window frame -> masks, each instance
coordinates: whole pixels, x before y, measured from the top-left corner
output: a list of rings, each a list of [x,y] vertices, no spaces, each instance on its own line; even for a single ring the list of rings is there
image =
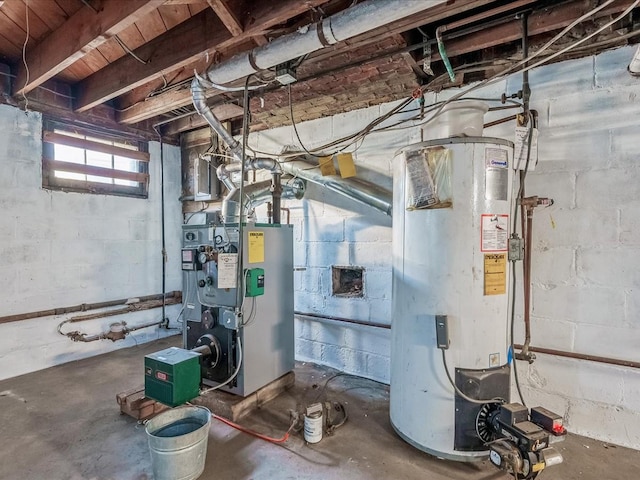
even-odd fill
[[[120,196],[147,199],[149,188],[149,163],[148,142],[139,138],[121,133],[64,122],[52,119],[44,119],[42,135],[43,146],[42,159],[42,185],[43,189],[82,193]],[[64,145],[83,149],[85,153],[85,164],[55,160],[55,145]],[[85,180],[62,178],[55,175],[56,170],[118,180],[137,181],[137,186],[122,185]],[[106,153],[111,155],[111,168],[86,165],[86,152]],[[115,159],[118,155],[137,162],[138,172],[115,169]],[[131,145],[136,147],[135,150],[68,135],[63,132],[75,135],[82,135],[105,141]]]

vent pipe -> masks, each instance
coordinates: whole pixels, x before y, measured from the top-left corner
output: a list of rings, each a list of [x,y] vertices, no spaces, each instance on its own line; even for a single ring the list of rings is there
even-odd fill
[[[336,176],[323,176],[316,164],[314,164],[301,157],[297,159],[289,160],[281,165],[284,172],[296,177],[322,186],[334,192],[351,199],[361,204],[371,207],[388,216],[392,216],[392,209],[393,195],[391,191],[370,182],[361,179],[353,178],[343,178]]]
[[[210,68],[206,73],[210,81],[217,84],[229,83],[257,72],[314,52],[323,48],[378,28],[398,20],[406,18],[445,2],[444,0],[368,0],[324,19],[318,23],[307,25],[294,32],[277,38],[265,45],[235,56]]]

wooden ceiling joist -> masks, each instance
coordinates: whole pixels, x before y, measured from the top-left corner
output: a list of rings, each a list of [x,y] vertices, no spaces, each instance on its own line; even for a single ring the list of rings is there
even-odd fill
[[[205,126],[207,123],[205,118],[195,112],[194,114],[181,118],[168,124],[163,130],[163,135],[173,136],[182,132]],[[243,108],[235,104],[223,104],[212,107],[212,111],[220,121],[232,120],[241,117],[243,113]]]
[[[243,28],[242,24],[225,0],[206,0],[210,6],[218,16],[230,33],[234,36],[238,36],[243,32]]]
[[[189,90],[172,91],[155,96],[146,101],[130,106],[117,114],[117,120],[124,124],[133,124],[181,107],[191,104],[191,95]],[[402,20],[381,29],[383,36],[395,34],[399,34],[417,26],[434,22],[439,22],[452,15],[456,15],[468,9],[481,8],[495,2],[495,0],[463,0],[454,5],[442,4],[415,15],[409,19]],[[350,49],[378,42],[381,36],[380,32],[371,32],[337,44],[318,52],[321,55],[331,56],[338,49]],[[274,2],[270,2],[263,8],[269,13],[264,16],[268,18],[280,18],[280,22],[286,15],[284,6],[280,7]],[[260,33],[264,33],[268,24],[275,25],[275,23],[270,22],[261,24],[266,26],[260,30],[260,25],[255,24],[245,31],[242,37],[251,35],[255,41],[259,37],[252,36]],[[259,13],[255,13],[254,18],[260,18]],[[308,2],[295,2],[301,5]],[[315,2],[315,6],[324,2]]]
[[[212,9],[207,9],[136,50],[135,55],[146,60],[144,65],[131,56],[126,56],[112,63],[79,83],[76,110],[82,112],[144,84],[167,73],[177,70],[202,58],[206,54],[213,54],[217,51],[224,51],[259,34],[272,27],[307,11],[311,8],[326,2],[326,0],[307,0],[303,2],[296,0],[283,0],[275,5],[271,2],[261,2],[253,13],[259,21],[246,28],[240,35],[233,37],[226,29]]]
[[[46,81],[58,74],[89,52],[163,4],[165,0],[128,0],[124,2],[120,0],[104,0],[101,5],[101,9],[97,12],[89,8],[82,8],[73,15],[61,26],[42,39],[38,45],[26,52],[26,61],[29,74],[21,62],[18,67],[14,94],[20,95],[29,92]]]

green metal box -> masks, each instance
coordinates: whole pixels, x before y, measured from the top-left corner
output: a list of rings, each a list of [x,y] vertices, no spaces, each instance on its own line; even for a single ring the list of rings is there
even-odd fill
[[[264,275],[264,268],[252,268],[247,270],[245,276],[246,280],[246,297],[254,297],[264,295],[264,286],[265,282]]]
[[[198,353],[175,347],[167,349],[145,356],[145,396],[146,396],[166,405],[173,407],[186,403],[199,395],[199,387],[201,379],[201,371]]]

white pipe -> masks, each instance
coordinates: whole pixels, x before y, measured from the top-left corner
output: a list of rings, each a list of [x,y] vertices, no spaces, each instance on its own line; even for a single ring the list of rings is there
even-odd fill
[[[635,76],[640,76],[640,46],[636,51],[628,68],[630,73]]]
[[[256,72],[266,69],[321,49],[325,47],[367,32],[426,10],[446,0],[368,0],[326,18],[318,23],[305,26],[295,32],[280,37],[263,46],[246,53],[239,54],[225,61],[213,66],[206,72],[211,82],[222,84],[234,81]]]

